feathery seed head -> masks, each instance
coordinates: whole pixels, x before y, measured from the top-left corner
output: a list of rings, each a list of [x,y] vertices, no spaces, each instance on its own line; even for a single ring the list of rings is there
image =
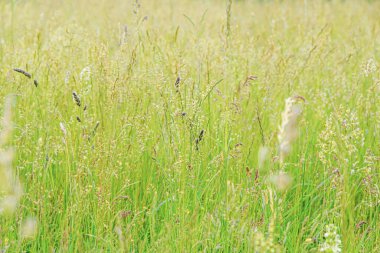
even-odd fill
[[[20,235],[22,239],[32,239],[36,236],[37,232],[37,222],[36,218],[33,217],[29,217],[22,222],[20,229]]]
[[[13,213],[16,209],[19,201],[22,195],[22,188],[18,178],[14,173],[12,168],[13,154],[13,149],[8,148],[0,151],[0,214],[7,213]],[[3,147],[7,142],[9,138],[10,134],[12,130],[11,113],[11,105],[13,101],[13,98],[8,96],[5,103],[4,110],[3,124],[3,128],[0,134],[0,147]]]
[[[289,153],[291,149],[291,145],[298,135],[297,125],[299,116],[300,116],[302,111],[301,106],[296,103],[300,100],[305,101],[304,97],[298,96],[294,96],[286,99],[285,109],[282,115],[282,122],[279,128],[279,132],[278,137],[279,144],[280,162],[283,163],[284,159]]]
[[[280,191],[284,191],[290,187],[292,182],[292,178],[287,174],[284,172],[280,172],[280,173],[273,175],[270,178],[270,182]]]
[[[67,134],[67,131],[63,123],[61,121],[60,123],[60,128],[64,136],[68,135]]]
[[[258,165],[259,169],[262,169],[263,166],[268,157],[269,149],[266,147],[262,146],[259,148],[258,157]]]

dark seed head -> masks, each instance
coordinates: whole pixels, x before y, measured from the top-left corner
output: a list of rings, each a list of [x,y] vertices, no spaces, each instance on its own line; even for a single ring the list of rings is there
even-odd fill
[[[195,141],[196,145],[196,150],[200,150],[199,149],[198,145],[203,138],[204,134],[204,130],[201,130],[201,131],[198,137]]]
[[[93,130],[92,136],[93,135],[94,136],[100,124],[100,123],[98,120],[97,122]]]
[[[175,87],[177,92],[179,92],[179,85],[181,80],[179,76],[178,76],[175,82]]]
[[[81,104],[81,101],[79,97],[75,91],[72,93],[73,97],[74,100],[78,107],[79,106],[80,108]]]
[[[18,68],[14,68],[13,70],[24,75],[25,76],[29,78],[31,78],[31,74],[23,70]]]
[[[92,141],[91,140],[95,135],[98,128],[100,124],[99,120],[98,122],[97,120],[95,127],[93,128],[91,136],[88,137],[88,141]]]
[[[204,135],[204,130],[201,130],[201,131],[198,138],[199,140],[200,141],[201,141]]]
[[[298,99],[304,101],[302,102],[306,102],[306,100],[303,96],[297,95],[293,96],[294,99]]]
[[[132,214],[132,211],[128,210],[130,211],[124,211],[120,213],[121,218],[126,218]]]
[[[256,76],[250,75],[252,76],[248,76],[247,79],[250,80],[257,80],[258,77]]]

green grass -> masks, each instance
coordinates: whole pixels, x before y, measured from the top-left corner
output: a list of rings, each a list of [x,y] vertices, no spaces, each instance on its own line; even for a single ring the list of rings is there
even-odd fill
[[[380,2],[352,1],[203,1],[197,0],[129,1],[51,1],[0,1],[0,99],[12,94],[16,101],[12,108],[14,126],[11,139],[1,150],[14,147],[13,170],[20,179],[24,193],[14,214],[0,215],[0,252],[265,252],[265,248],[286,252],[315,252],[323,246],[326,225],[334,224],[342,239],[342,252],[379,252],[380,238],[379,140],[380,114]],[[278,162],[278,134],[286,97],[303,96],[302,111],[297,127],[299,134],[283,163]],[[269,181],[271,175],[284,170],[293,180],[287,191],[278,191]],[[20,225],[27,216],[37,218],[37,235],[24,240],[20,235]],[[259,169],[258,154],[260,146],[269,148],[269,157]],[[21,68],[32,74],[32,80],[16,72],[12,68]],[[73,90],[78,92],[82,106],[77,106],[72,97]],[[5,179],[0,173],[0,184],[5,185]],[[33,85],[33,79],[38,80],[38,88]],[[196,143],[203,129],[205,135]],[[61,129],[60,122],[66,130],[66,136]],[[174,85],[179,75],[179,86]]]

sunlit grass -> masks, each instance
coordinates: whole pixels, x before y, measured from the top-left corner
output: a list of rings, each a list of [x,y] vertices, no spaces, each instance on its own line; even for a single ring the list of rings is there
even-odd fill
[[[284,252],[315,252],[329,247],[334,241],[343,252],[380,252],[379,211],[380,41],[380,3],[361,1],[169,1],[49,1],[0,1],[0,75],[1,113],[7,115],[5,97],[10,96],[16,100],[11,109],[13,128],[11,140],[1,146],[0,168],[1,199],[12,193],[2,175],[11,171],[23,184],[23,193],[15,212],[0,215],[0,252],[264,252],[269,249]],[[4,163],[12,160],[5,151],[15,149],[12,165]],[[284,104],[287,98],[298,106]],[[30,77],[13,69],[25,70]]]

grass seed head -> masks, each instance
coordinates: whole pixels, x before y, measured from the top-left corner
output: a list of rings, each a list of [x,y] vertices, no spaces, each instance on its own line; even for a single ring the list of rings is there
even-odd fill
[[[63,123],[61,121],[60,123],[60,128],[62,132],[65,137],[67,136],[67,131]]]
[[[196,150],[198,150],[199,149],[198,144],[202,141],[204,134],[205,131],[202,129],[198,137],[195,142],[196,142]]]
[[[179,85],[181,80],[179,76],[178,76],[175,82],[176,93],[177,92],[179,92]]]
[[[278,137],[279,144],[280,162],[283,163],[284,159],[289,153],[291,149],[291,145],[293,141],[297,138],[298,134],[297,126],[298,122],[298,119],[301,114],[302,110],[300,104],[296,103],[301,99],[302,101],[306,100],[300,96],[290,97],[290,98],[286,99],[285,108],[284,112],[282,114],[282,122],[279,128],[279,132]]]
[[[14,68],[13,70],[17,72],[22,74],[30,79],[32,76],[32,75],[24,70],[23,70],[19,68]]]
[[[74,91],[73,90],[72,95],[74,100],[76,104],[76,105],[80,107],[81,106],[81,102],[80,98],[76,92]]]

